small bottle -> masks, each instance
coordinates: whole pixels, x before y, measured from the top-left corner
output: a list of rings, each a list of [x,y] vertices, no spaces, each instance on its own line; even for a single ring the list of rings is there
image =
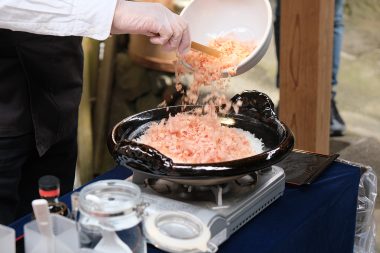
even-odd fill
[[[49,209],[50,213],[58,214],[67,217],[71,216],[70,215],[69,211],[66,204],[62,202],[59,201],[60,191],[60,182],[58,178],[54,176],[50,175],[46,175],[46,176],[41,177],[38,182],[39,186],[39,193],[40,197],[47,200],[48,202]]]

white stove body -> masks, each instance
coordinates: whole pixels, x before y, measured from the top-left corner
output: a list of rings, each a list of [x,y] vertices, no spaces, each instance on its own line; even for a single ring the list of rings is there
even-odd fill
[[[138,184],[142,192],[143,201],[149,203],[146,209],[146,214],[162,211],[174,211],[176,210],[190,213],[198,217],[209,227],[211,234],[211,242],[219,246],[241,227],[281,196],[282,196],[285,188],[285,175],[283,169],[273,165],[271,168],[263,171],[257,172],[257,182],[251,186],[243,186],[241,191],[237,190],[223,194],[223,199],[218,201],[214,199],[208,200],[202,200],[174,199],[157,192],[148,186],[142,184]],[[130,177],[128,180],[132,180]]]

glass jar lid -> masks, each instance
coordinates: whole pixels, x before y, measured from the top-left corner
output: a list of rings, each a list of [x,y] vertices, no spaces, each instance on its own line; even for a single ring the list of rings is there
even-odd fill
[[[102,217],[117,217],[132,214],[136,212],[136,207],[140,202],[141,191],[138,186],[130,182],[123,180],[103,180],[90,184],[82,189],[79,196],[79,208],[81,212],[85,212],[89,215],[101,218]]]
[[[189,213],[185,212],[164,211],[150,214],[144,220],[144,229],[145,235],[150,242],[158,248],[170,252],[215,252],[217,248],[213,244],[211,248],[209,242],[211,235],[209,228],[197,217]]]

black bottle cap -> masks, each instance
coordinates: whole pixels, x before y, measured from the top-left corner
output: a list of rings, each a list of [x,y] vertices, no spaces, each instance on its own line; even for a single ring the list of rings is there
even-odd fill
[[[58,178],[54,176],[50,175],[46,175],[46,176],[41,177],[38,182],[39,186],[39,189],[45,190],[46,191],[55,190],[60,188],[60,182]]]

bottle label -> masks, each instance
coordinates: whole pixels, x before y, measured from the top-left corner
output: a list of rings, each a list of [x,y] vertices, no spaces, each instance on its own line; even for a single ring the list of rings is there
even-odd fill
[[[58,187],[57,189],[51,190],[47,190],[39,189],[39,195],[44,198],[48,198],[57,197],[60,195],[60,190]]]

